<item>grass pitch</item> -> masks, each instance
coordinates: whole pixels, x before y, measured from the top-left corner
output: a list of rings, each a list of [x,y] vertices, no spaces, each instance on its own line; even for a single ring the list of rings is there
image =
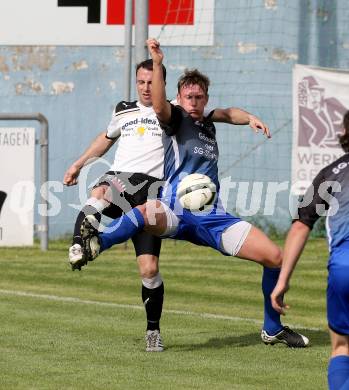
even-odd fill
[[[140,283],[132,245],[126,250],[122,245],[105,253],[81,271],[71,272],[67,264],[68,242],[52,242],[49,252],[41,252],[39,248],[0,248],[0,316],[1,320],[0,347],[0,389],[215,389],[302,390],[327,388],[327,365],[330,343],[326,328],[325,295],[327,254],[326,243],[322,238],[310,241],[294,274],[292,288],[285,298],[292,307],[283,321],[309,337],[313,346],[303,350],[292,350],[282,345],[264,346],[259,337],[263,315],[263,300],[261,290],[262,267],[252,263],[223,256],[210,249],[196,247],[188,243],[164,241],[161,256],[161,271],[165,284],[165,299],[161,330],[166,349],[163,353],[148,353],[144,352],[145,315],[140,296]]]

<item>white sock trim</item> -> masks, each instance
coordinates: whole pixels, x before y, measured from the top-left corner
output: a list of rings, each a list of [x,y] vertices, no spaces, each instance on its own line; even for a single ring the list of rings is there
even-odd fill
[[[100,199],[93,197],[92,197],[87,200],[85,205],[94,207],[98,212],[102,212],[105,208],[109,206],[109,202],[104,199]]]
[[[149,289],[154,289],[158,287],[163,283],[162,278],[160,273],[158,273],[152,278],[142,278],[142,282],[143,286]]]

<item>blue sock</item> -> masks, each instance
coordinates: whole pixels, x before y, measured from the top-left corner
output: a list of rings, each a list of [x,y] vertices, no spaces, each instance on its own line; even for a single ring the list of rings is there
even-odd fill
[[[111,247],[112,245],[121,243],[126,241],[144,228],[145,222],[142,214],[138,208],[134,208],[119,218],[113,220],[104,231],[103,233],[99,234],[100,245],[100,252],[101,252]]]
[[[349,376],[348,379],[343,383],[341,388],[339,389],[342,390],[349,390]]]
[[[349,390],[349,355],[339,355],[330,359],[328,369],[328,382],[330,390]]]
[[[280,270],[279,268],[272,268],[264,267],[263,273],[262,284],[262,289],[264,296],[264,322],[263,329],[270,335],[274,335],[282,330],[282,326],[280,318],[280,314],[274,310],[271,304],[271,300],[270,295],[276,285],[279,276]]]

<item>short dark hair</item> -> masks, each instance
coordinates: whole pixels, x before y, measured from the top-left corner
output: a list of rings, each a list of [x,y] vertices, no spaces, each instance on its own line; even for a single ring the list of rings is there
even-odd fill
[[[151,71],[153,70],[153,61],[152,59],[148,59],[141,62],[136,65],[136,76],[137,74],[137,73],[140,68],[144,68]],[[163,76],[165,82],[166,80],[166,69],[164,65],[162,64]]]
[[[179,78],[177,86],[178,92],[179,94],[181,88],[184,87],[192,85],[199,85],[206,94],[207,96],[208,92],[208,88],[210,84],[210,81],[208,77],[200,72],[196,69],[190,70],[186,69],[183,75]]]
[[[344,133],[338,137],[339,141],[340,144],[345,153],[349,152],[349,111],[347,111],[344,116],[343,119],[343,121]]]

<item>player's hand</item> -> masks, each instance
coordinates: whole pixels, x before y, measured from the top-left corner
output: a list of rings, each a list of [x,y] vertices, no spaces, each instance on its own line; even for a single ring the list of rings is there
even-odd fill
[[[253,115],[250,115],[249,118],[249,126],[253,129],[254,129],[257,134],[260,131],[262,131],[264,135],[265,135],[269,138],[271,138],[271,134],[269,128],[257,117]]]
[[[271,294],[271,303],[274,309],[279,313],[283,315],[287,314],[286,313],[286,310],[290,308],[289,307],[284,301],[284,296],[287,291],[288,291],[289,287],[288,285],[280,285],[278,282]]]
[[[148,48],[150,54],[154,63],[161,64],[163,60],[164,56],[164,55],[161,49],[160,48],[160,44],[155,38],[151,38],[146,41]]]
[[[68,186],[72,186],[77,184],[78,180],[77,180],[81,170],[74,165],[72,165],[66,172],[63,179],[63,184]]]

